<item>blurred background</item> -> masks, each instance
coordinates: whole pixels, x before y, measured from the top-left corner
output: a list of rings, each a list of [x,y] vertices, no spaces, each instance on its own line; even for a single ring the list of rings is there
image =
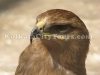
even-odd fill
[[[26,47],[30,42],[29,39],[29,35],[32,29],[35,24],[35,20],[36,16],[45,11],[51,9],[59,8],[60,9],[65,9],[73,12],[77,15],[83,20],[87,27],[92,37],[90,45],[90,47],[86,62],[87,75],[100,75],[100,38],[99,40],[100,36],[100,1],[98,0],[0,0],[0,75],[14,75],[15,70],[18,64],[18,59],[20,54]]]

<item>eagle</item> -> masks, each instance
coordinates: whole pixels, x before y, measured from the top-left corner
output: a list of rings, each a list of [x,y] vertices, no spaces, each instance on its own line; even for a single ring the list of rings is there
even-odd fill
[[[88,30],[82,20],[75,14],[73,12],[62,9],[52,9],[44,12],[37,16],[36,20],[36,24],[32,30],[30,36],[30,43],[26,48],[21,54],[19,58],[19,63],[16,70],[15,75],[87,75],[86,73],[85,62],[87,55],[87,54],[89,50],[89,43],[90,39],[86,37],[89,37],[89,33]]]

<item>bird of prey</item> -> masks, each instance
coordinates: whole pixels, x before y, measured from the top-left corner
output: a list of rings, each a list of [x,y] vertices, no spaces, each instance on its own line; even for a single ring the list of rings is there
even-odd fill
[[[16,70],[15,75],[86,75],[86,71],[85,64],[86,57],[89,49],[89,43],[90,39],[85,36],[89,36],[89,33],[85,25],[81,19],[76,15],[73,12],[62,9],[51,9],[38,15],[36,20],[37,20],[36,24],[33,29],[30,36],[30,42],[31,42],[27,48],[21,53],[19,60],[19,64]],[[47,38],[51,37],[50,38],[50,39]]]

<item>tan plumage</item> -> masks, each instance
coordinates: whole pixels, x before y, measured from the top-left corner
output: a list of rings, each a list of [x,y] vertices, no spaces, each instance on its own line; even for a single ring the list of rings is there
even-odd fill
[[[53,37],[49,40],[45,39],[41,39],[41,34],[38,39],[34,38],[32,42],[33,35],[47,33],[54,34],[63,35],[74,35],[74,37],[78,36],[79,35],[85,35],[83,36],[89,35],[88,31],[86,27],[82,21],[81,22],[80,18],[73,13],[69,11],[60,9],[51,9],[53,10],[49,10],[41,14],[37,17],[37,22],[36,24],[38,28],[39,29],[35,28],[31,33],[31,38],[32,44],[31,44],[21,53],[19,61],[19,64],[16,70],[15,75],[86,75],[85,62],[85,61],[89,46],[89,39],[86,38],[82,39],[74,38],[76,39],[71,39],[71,37],[68,39],[67,40],[58,38],[59,37],[55,37],[57,39],[53,39],[54,37],[54,36],[50,36]],[[48,35],[44,34],[45,35],[48,37],[49,37]]]

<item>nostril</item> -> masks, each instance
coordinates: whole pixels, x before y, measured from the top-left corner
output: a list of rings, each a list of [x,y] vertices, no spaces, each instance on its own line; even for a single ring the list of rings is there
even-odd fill
[[[40,30],[43,30],[43,28],[40,28]]]

